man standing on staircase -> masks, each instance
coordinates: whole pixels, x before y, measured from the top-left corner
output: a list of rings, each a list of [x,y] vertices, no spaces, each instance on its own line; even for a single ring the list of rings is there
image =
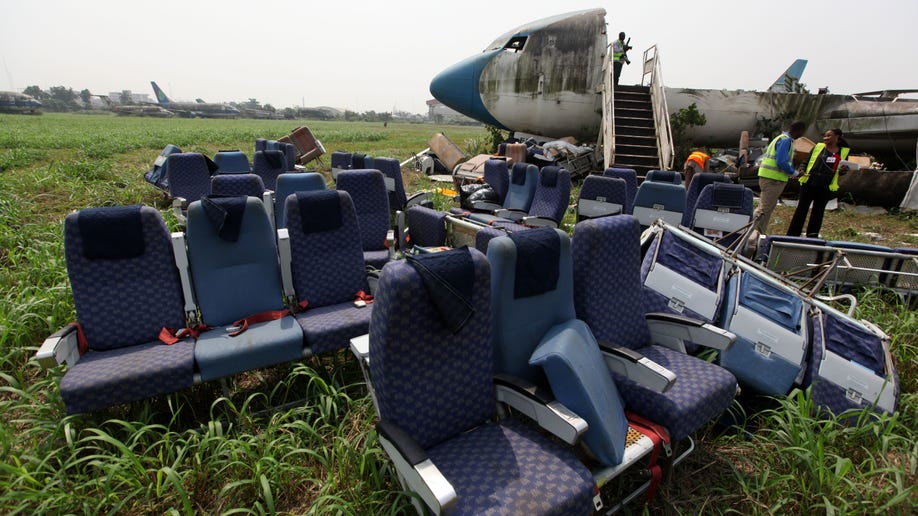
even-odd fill
[[[630,61],[627,56],[628,51],[633,48],[625,40],[626,35],[624,32],[620,32],[617,40],[613,41],[612,46],[612,59],[614,68],[613,81],[616,87],[618,84],[620,75],[624,64],[630,64]],[[630,37],[628,41],[630,43]]]
[[[799,176],[793,165],[793,141],[802,136],[806,129],[806,123],[801,121],[793,121],[787,130],[772,140],[767,147],[758,170],[758,178],[760,190],[760,201],[754,215],[759,218],[756,223],[756,229],[759,234],[766,234],[770,218],[785,187],[789,178]]]

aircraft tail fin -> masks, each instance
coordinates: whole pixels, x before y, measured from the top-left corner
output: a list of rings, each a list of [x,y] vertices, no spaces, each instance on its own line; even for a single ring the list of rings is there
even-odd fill
[[[150,81],[155,94],[158,104],[163,105],[169,105],[170,99],[166,95],[160,88],[155,81]]]
[[[796,59],[784,72],[781,76],[776,79],[767,91],[783,93],[797,91],[797,86],[808,62],[806,59]]]

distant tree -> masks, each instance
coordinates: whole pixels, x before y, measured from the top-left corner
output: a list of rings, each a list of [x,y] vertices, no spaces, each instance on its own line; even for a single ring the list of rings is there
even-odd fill
[[[49,95],[38,87],[37,85],[33,85],[25,88],[23,93],[32,97],[38,100],[45,100],[49,98]]]
[[[355,112],[350,110],[345,110],[344,117],[345,121],[354,121],[358,120],[358,113]]]
[[[698,110],[695,102],[688,106],[679,110],[670,116],[670,123],[675,151],[675,156],[676,162],[680,162],[688,157],[693,143],[687,132],[692,127],[705,125],[707,121],[705,115]]]
[[[392,121],[393,117],[392,113],[388,112],[384,112],[379,114],[379,117],[380,121],[387,122]]]
[[[297,110],[296,110],[292,108],[288,107],[283,109],[283,115],[285,119],[295,119],[297,115]]]
[[[274,113],[278,110],[270,104],[265,104],[263,107],[264,110],[269,112]]]
[[[79,95],[85,107],[91,107],[91,99],[92,95],[89,89],[84,89],[80,91]]]
[[[261,109],[261,106],[257,99],[253,98],[249,98],[247,102],[246,102],[241,106],[243,107],[251,109]]]
[[[50,98],[46,107],[51,111],[70,111],[79,109],[79,105],[77,102],[78,97],[72,88],[68,88],[63,86],[54,86],[49,89]]]

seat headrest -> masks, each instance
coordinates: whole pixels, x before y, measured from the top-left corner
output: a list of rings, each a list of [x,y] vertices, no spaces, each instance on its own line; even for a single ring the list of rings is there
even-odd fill
[[[517,185],[521,185],[525,184],[528,167],[528,164],[522,163],[515,163],[511,170],[511,183]]]
[[[229,242],[234,242],[238,240],[247,201],[247,196],[212,196],[204,196],[201,201],[204,212],[214,229],[222,240]]]
[[[727,183],[716,182],[711,184],[713,191],[711,196],[713,206],[735,209],[742,208],[745,189],[744,185]]]
[[[303,233],[311,233],[335,230],[342,226],[342,221],[339,192],[335,190],[316,190],[314,191],[299,191],[295,193],[298,205]]]
[[[88,260],[101,259],[123,259],[132,258],[142,255],[144,251],[144,241],[142,229],[141,205],[94,208],[85,209],[79,212],[77,220],[81,237],[83,241],[83,256]]]
[[[266,150],[260,151],[261,155],[271,168],[281,168],[286,166],[286,161],[285,156],[283,151],[277,150]],[[258,153],[256,153],[256,158],[258,158]]]
[[[676,172],[672,171],[664,170],[653,170],[648,173],[647,179],[656,182],[661,182],[676,183]]]
[[[459,332],[475,312],[471,301],[474,293],[475,267],[467,245],[461,248],[442,252],[423,254],[415,256],[407,256],[407,260],[421,276],[425,289],[444,325],[453,333]]]
[[[559,173],[560,171],[559,167],[553,166],[546,166],[541,170],[540,174],[540,178],[541,186],[551,188],[557,187]]]
[[[516,248],[516,260],[514,290],[514,299],[530,297],[554,290],[557,286],[559,275],[560,249],[560,238],[555,229],[546,227],[510,233],[509,237],[513,242]]]

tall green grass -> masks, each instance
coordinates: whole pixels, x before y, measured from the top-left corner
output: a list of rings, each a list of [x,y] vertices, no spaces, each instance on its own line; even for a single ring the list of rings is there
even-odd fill
[[[159,207],[173,223],[161,194],[143,182],[142,175],[166,143],[209,154],[219,149],[238,148],[251,152],[255,137],[278,138],[297,125],[308,125],[329,151],[345,149],[404,159],[425,148],[432,133],[443,131],[472,155],[483,147],[484,129],[422,125],[288,121],[149,119],[47,114],[40,117],[0,116],[0,512],[12,514],[106,513],[301,513],[398,514],[410,511],[410,496],[401,492],[373,430],[374,411],[358,368],[345,354],[246,373],[223,382],[209,382],[185,391],[85,415],[67,416],[58,391],[62,370],[43,371],[30,359],[44,337],[74,318],[63,254],[62,219],[70,211],[90,206],[142,203]],[[914,311],[883,291],[862,294],[858,315],[876,323],[892,336],[892,351],[898,362],[902,391],[898,414],[860,428],[841,426],[837,420],[816,418],[806,393],[771,401],[767,409],[751,418],[757,429],[739,437],[711,427],[697,436],[699,450],[678,468],[649,510],[654,513],[826,514],[915,513],[918,411],[918,320]],[[436,186],[406,171],[412,186]],[[446,208],[451,200],[440,194],[437,205]]]

